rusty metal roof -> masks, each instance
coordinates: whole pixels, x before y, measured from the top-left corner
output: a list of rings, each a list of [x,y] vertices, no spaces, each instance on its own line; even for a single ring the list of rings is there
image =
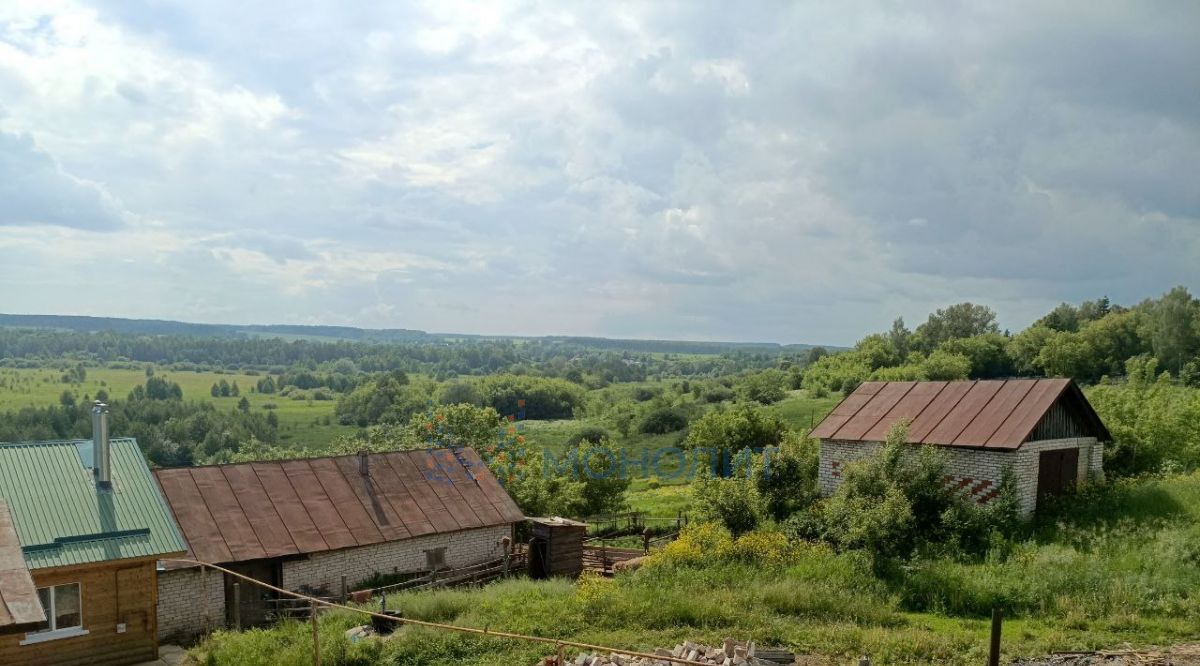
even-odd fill
[[[37,595],[35,586],[26,564],[19,540],[7,504],[0,499],[0,631],[17,628],[24,625],[32,625],[45,621],[46,617]]]
[[[368,455],[369,475],[361,475],[359,455],[155,470],[156,476],[189,545],[189,556],[206,562],[223,563],[318,552],[518,522],[525,517],[472,448],[388,452]]]
[[[1012,379],[945,382],[865,382],[841,402],[811,433],[813,438],[854,441],[883,441],[891,427],[902,420],[909,420],[909,442],[940,445],[1009,450],[1019,448],[1030,436],[1055,402],[1065,401],[1093,435],[1105,442],[1112,438],[1076,384],[1071,379]]]

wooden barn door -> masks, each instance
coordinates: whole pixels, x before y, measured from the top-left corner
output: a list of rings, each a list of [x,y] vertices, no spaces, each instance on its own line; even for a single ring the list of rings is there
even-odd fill
[[[1079,453],[1077,448],[1064,449],[1041,452],[1039,460],[1039,469],[1037,495],[1039,506],[1044,498],[1062,494],[1070,488],[1077,480],[1078,460]]]
[[[244,580],[225,574],[226,621],[231,626],[234,621],[234,603],[233,582],[239,582],[240,614],[239,620],[242,626],[252,626],[264,624],[270,619],[268,615],[273,609],[271,602],[277,597],[274,592]],[[263,582],[278,586],[280,577],[279,563],[271,560],[237,563],[226,565],[229,569]]]

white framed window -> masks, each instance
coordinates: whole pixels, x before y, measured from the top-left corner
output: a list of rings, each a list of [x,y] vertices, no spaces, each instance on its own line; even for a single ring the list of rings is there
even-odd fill
[[[58,639],[84,635],[89,632],[82,627],[82,604],[80,582],[37,588],[39,600],[45,612],[47,619],[27,634],[20,644],[25,645]]]

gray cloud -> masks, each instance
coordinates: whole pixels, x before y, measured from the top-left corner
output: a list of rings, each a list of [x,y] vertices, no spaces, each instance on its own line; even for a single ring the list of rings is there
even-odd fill
[[[913,320],[949,302],[968,299],[993,303],[1011,328],[1021,327],[1059,300],[1108,296],[1128,302],[1200,280],[1200,183],[1192,164],[1200,147],[1200,46],[1192,35],[1200,9],[1185,3],[1157,9],[1138,3],[1017,3],[944,6],[751,4],[732,14],[725,3],[640,3],[581,6],[493,3],[467,8],[446,2],[370,7],[328,2],[280,13],[228,1],[185,5],[99,2],[18,16],[0,9],[1,172],[36,179],[32,188],[0,181],[1,220],[109,229],[128,256],[111,268],[113,280],[149,281],[182,298],[156,298],[150,287],[110,297],[112,314],[240,321],[305,321],[484,332],[674,336],[846,343],[902,314]],[[35,274],[64,244],[80,252],[64,281],[87,277],[87,244],[66,232],[0,238],[0,253]],[[46,288],[28,309],[79,311],[90,304],[80,290]],[[152,222],[126,223],[117,201]]]
[[[116,229],[125,223],[126,214],[115,200],[99,185],[73,176],[63,171],[51,156],[38,148],[31,136],[0,131],[0,203],[0,226],[31,225],[50,225],[100,231]]]

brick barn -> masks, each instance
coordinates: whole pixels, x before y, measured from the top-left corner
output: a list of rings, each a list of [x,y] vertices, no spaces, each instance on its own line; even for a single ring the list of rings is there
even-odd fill
[[[1112,441],[1109,433],[1077,385],[1071,379],[1016,379],[943,382],[865,382],[849,395],[810,433],[820,441],[819,484],[823,495],[834,493],[846,464],[875,452],[894,425],[905,419],[909,422],[908,443],[942,447],[947,455],[947,483],[983,505],[996,497],[1002,471],[1007,467],[1013,471],[1023,513],[1032,515],[1042,498],[1060,493],[1073,485],[1102,477],[1103,442]]]
[[[513,526],[525,517],[474,450],[462,448],[383,453],[155,470],[155,474],[187,541],[188,558],[218,565],[289,590],[328,597],[340,595],[342,575],[351,587],[371,576],[460,567],[501,558],[503,538],[513,536]],[[177,563],[162,562],[159,575],[159,629],[162,640],[185,640],[232,621],[234,577]],[[240,586],[239,620],[246,625],[267,621],[272,595],[244,581]]]

